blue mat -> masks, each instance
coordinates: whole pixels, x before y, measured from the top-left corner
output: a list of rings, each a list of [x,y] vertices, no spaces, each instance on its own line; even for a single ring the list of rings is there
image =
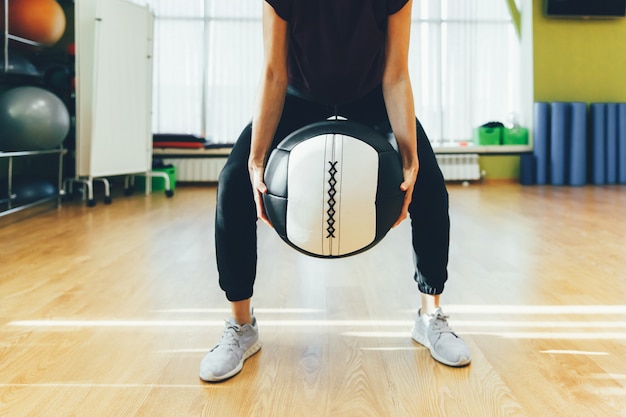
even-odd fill
[[[615,103],[607,103],[606,106],[606,184],[617,184],[617,115],[618,105]]]
[[[554,102],[551,104],[550,143],[550,183],[553,185],[565,185],[567,180],[566,177],[568,157],[565,157],[569,154],[568,149],[569,126],[570,104],[563,102]]]
[[[534,143],[533,152],[536,172],[535,179],[536,184],[541,185],[547,184],[548,180],[548,169],[550,121],[550,104],[543,102],[536,102],[534,108],[534,113],[535,123],[533,137]]]
[[[579,102],[571,103],[571,140],[570,153],[569,176],[569,184],[575,186],[581,186],[586,184],[587,180],[587,104]]]
[[[618,182],[621,184],[626,184],[626,103],[620,103],[618,106],[618,138],[617,142],[618,166]]]
[[[592,129],[591,140],[591,182],[596,185],[602,185],[606,183],[606,150],[607,146],[606,123],[606,119],[607,107],[606,103],[591,103],[591,110]]]

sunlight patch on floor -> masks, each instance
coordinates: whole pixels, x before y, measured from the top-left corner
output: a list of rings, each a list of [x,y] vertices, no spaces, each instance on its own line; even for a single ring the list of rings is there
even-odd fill
[[[622,333],[614,332],[588,332],[584,333],[580,332],[475,332],[471,331],[469,332],[459,332],[459,334],[477,336],[493,336],[508,339],[530,339],[561,340],[626,340],[626,332]]]
[[[414,347],[378,347],[360,348],[360,350],[365,351],[413,351],[421,349],[421,347],[416,346]]]
[[[586,315],[593,314],[621,314],[626,315],[626,305],[471,305],[452,304],[443,306],[445,313],[464,314],[546,314],[552,315],[563,314],[582,314]]]
[[[626,339],[626,310],[626,305],[468,305],[453,304],[445,307],[446,313],[452,313],[473,315],[470,320],[461,320],[450,319],[450,325],[459,335],[493,336],[506,339],[621,340]],[[311,314],[324,313],[324,310],[313,308],[259,308],[254,311],[260,314],[259,325],[264,328],[333,328],[344,329],[343,335],[352,337],[371,338],[393,338],[406,337],[413,325],[413,320],[397,320],[357,319],[352,320],[330,319],[297,319],[302,314]],[[11,327],[48,328],[160,328],[183,327],[224,327],[224,320],[169,319],[89,320],[63,320],[59,319],[33,320],[17,320],[7,324]],[[195,314],[228,313],[227,309],[216,308],[198,309],[179,309],[154,310],[153,313],[164,313],[176,318],[180,314],[191,313]],[[286,314],[285,319],[262,319],[263,314]],[[595,315],[608,315],[610,319],[598,317],[594,320]],[[578,320],[571,320],[571,315],[575,315]],[[493,318],[501,318],[504,314],[508,317],[498,320]],[[558,351],[545,351],[555,355]],[[520,316],[520,320],[515,320],[515,315]],[[586,354],[569,352],[568,354]],[[586,321],[579,314],[585,315]],[[561,355],[566,351],[559,351]]]
[[[22,384],[6,384],[0,383],[0,388],[105,388],[124,389],[139,388],[143,389],[160,388],[191,388],[196,389],[202,386],[201,384],[132,384],[128,383],[112,384],[86,383],[66,383],[61,382],[57,383],[44,383]]]
[[[540,353],[556,355],[575,355],[596,356],[606,356],[610,354],[606,352],[585,351],[573,350],[542,350],[544,351],[540,351]]]
[[[254,308],[254,313],[269,314],[302,314],[321,313],[325,311],[324,309],[308,308]],[[231,314],[231,310],[228,308],[185,308],[183,309],[173,309],[153,310],[152,313],[178,313],[185,314],[190,313],[217,314],[215,313],[224,314]]]

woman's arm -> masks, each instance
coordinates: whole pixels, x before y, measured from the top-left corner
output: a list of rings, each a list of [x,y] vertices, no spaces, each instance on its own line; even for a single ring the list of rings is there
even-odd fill
[[[413,95],[408,68],[408,59],[412,5],[412,0],[409,0],[402,9],[388,18],[388,31],[387,35],[385,69],[383,77],[383,93],[392,129],[396,138],[400,153],[402,157],[404,180],[400,186],[405,193],[405,198],[402,211],[394,227],[406,218],[419,168],[419,163],[417,149],[416,126]]]
[[[273,8],[267,2],[263,2],[263,25],[264,65],[258,88],[252,127],[252,137],[250,153],[248,164],[257,210],[257,217],[271,225],[264,211],[261,194],[266,192],[267,188],[263,181],[264,167],[270,146],[274,136],[282,111],[288,83],[287,70],[287,22],[278,16]]]

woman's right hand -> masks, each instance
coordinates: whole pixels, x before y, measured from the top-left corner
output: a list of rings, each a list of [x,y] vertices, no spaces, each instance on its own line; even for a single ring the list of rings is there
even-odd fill
[[[252,164],[249,165],[249,170],[252,187],[254,195],[255,207],[256,205],[257,218],[263,221],[271,227],[273,227],[269,219],[266,214],[263,203],[262,194],[265,194],[267,192],[267,188],[264,182],[264,166],[260,166]]]

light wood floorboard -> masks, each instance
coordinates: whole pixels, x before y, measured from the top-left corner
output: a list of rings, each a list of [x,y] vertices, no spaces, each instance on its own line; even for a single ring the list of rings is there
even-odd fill
[[[247,361],[240,376],[218,384],[205,384],[198,379],[199,362],[220,336],[230,311],[217,282],[213,242],[214,186],[180,186],[171,200],[161,194],[114,197],[113,204],[87,208],[79,201],[0,227],[0,416],[130,416],[276,416],[381,417],[434,416],[624,417],[626,408],[626,187],[523,187],[509,182],[450,186],[451,222],[450,279],[442,300],[451,324],[472,348],[473,362],[468,368],[453,369],[434,362],[427,350],[409,339],[419,300],[413,279],[408,221],[395,229],[376,247],[358,256],[336,260],[309,259],[286,246],[267,226],[259,225],[259,267],[254,304],[264,348]]]

